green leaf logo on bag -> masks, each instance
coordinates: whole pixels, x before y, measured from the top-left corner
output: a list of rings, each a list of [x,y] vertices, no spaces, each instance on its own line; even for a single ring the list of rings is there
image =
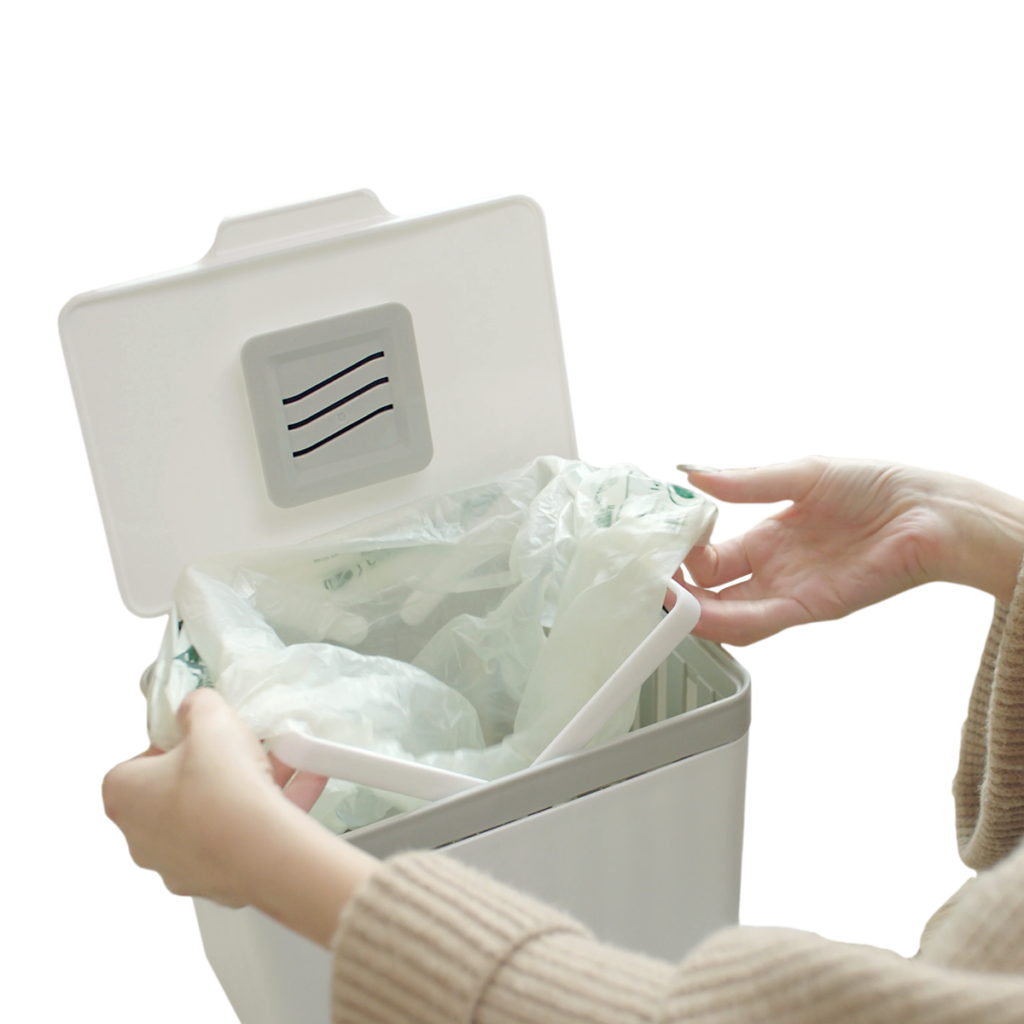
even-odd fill
[[[692,492],[676,484],[669,484],[667,490],[670,497],[674,499],[678,497],[687,501],[692,501],[696,500],[696,495]]]
[[[176,656],[174,660],[182,664],[196,680],[195,688],[214,688],[215,684],[209,672],[205,663],[199,655],[194,646],[190,646],[187,650]]]

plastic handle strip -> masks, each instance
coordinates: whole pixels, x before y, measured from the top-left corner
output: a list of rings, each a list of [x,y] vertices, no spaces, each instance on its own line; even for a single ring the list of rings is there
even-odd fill
[[[673,608],[563,729],[532,764],[537,765],[582,750],[598,733],[624,703],[669,656],[697,624],[700,616],[700,605],[694,597],[671,579],[668,585],[676,598]]]
[[[281,761],[293,768],[407,796],[433,801],[483,785],[483,780],[426,765],[312,737],[298,733],[287,733],[269,740],[268,747]]]
[[[312,737],[301,733],[287,733],[268,740],[269,749],[283,762],[293,768],[427,801],[438,800],[484,785],[483,780],[430,766]],[[662,663],[692,630],[700,618],[700,607],[696,599],[671,579],[668,586],[676,598],[674,607],[563,729],[532,764],[537,765],[581,750],[591,741],[624,703]]]

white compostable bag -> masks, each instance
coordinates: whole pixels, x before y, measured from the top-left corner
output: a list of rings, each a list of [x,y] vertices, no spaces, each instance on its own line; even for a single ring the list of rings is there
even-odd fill
[[[598,469],[581,462],[543,456],[523,469],[461,491],[415,502],[295,546],[218,558],[186,569],[179,581],[161,651],[146,683],[150,739],[165,750],[181,739],[174,713],[187,693],[199,686],[214,686],[261,740],[294,731],[490,780],[527,767],[658,623],[668,580],[690,548],[709,537],[717,510],[709,500],[676,485],[657,482],[629,465]],[[344,832],[416,805],[412,799],[331,779],[312,813],[334,831]],[[618,712],[593,742],[628,731],[639,694]]]

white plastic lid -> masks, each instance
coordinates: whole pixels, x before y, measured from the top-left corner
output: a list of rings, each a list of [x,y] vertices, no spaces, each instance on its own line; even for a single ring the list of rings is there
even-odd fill
[[[293,543],[427,494],[458,488],[526,463],[541,453],[575,457],[575,441],[543,217],[535,203],[519,196],[415,218],[395,218],[367,190],[222,222],[210,253],[191,268],[74,297],[60,314],[61,338],[121,595],[128,608],[140,616],[166,613],[182,567],[213,554]],[[320,321],[362,324],[358,311],[384,309],[387,323],[407,320],[395,304],[407,310],[412,323],[412,356],[407,328],[387,371],[383,357],[372,363],[375,378],[353,392],[373,390],[374,400],[352,423],[370,422],[380,438],[365,447],[391,454],[354,453],[344,474],[320,467],[302,472],[338,476],[342,493],[305,500],[334,484],[297,485],[288,493],[292,508],[271,501],[259,447],[267,459],[276,411],[261,415],[243,372],[242,346],[261,335],[314,337]],[[281,472],[291,472],[289,459],[317,449],[316,459],[329,463],[318,440],[284,452]],[[412,418],[387,425],[411,401]]]

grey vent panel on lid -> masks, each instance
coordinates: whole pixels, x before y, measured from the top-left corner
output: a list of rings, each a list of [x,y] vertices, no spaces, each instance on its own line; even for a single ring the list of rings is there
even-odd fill
[[[433,449],[411,315],[406,307],[392,303],[252,337],[243,347],[241,357],[268,495],[278,507],[288,508],[421,470],[431,462]]]

